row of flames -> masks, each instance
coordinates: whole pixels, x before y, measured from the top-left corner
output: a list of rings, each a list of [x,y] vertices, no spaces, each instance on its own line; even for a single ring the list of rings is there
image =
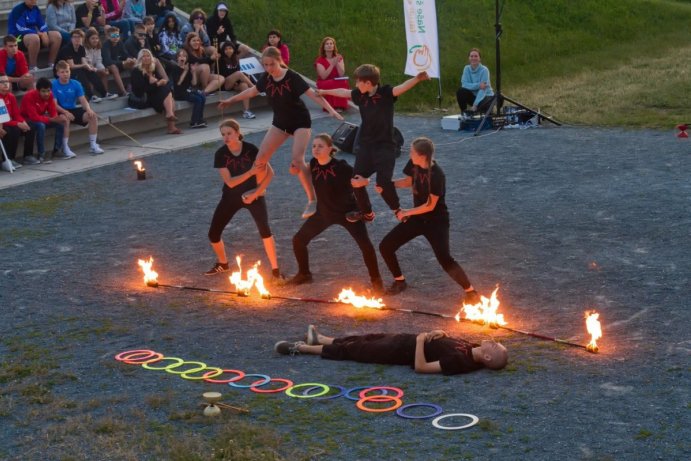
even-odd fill
[[[480,302],[473,304],[464,304],[454,318],[458,323],[463,319],[491,326],[508,326],[503,314],[498,313],[500,302],[497,296],[499,286],[492,293],[490,297],[481,296]],[[238,270],[231,273],[229,280],[240,296],[249,296],[254,288],[262,298],[270,298],[270,294],[264,285],[264,281],[258,270],[260,262],[255,263],[252,268],[246,271],[246,278],[242,277],[241,257],[237,255],[236,259]],[[356,294],[350,287],[342,290],[334,301],[346,304],[350,304],[357,308],[372,308],[381,309],[386,306],[381,298],[368,297]],[[598,312],[593,311],[586,311],[585,315],[587,332],[592,336],[586,348],[591,351],[598,351],[597,340],[603,336]],[[139,259],[138,264],[144,274],[144,281],[147,286],[158,286],[158,273],[153,270],[153,256],[146,260]]]

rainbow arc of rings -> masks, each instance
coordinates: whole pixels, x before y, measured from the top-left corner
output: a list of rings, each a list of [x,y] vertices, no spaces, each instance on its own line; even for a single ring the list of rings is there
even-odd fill
[[[292,380],[281,378],[273,378],[266,374],[246,373],[240,370],[209,366],[203,362],[186,360],[182,358],[170,356],[148,349],[134,349],[115,354],[115,360],[130,365],[138,365],[147,370],[156,371],[164,371],[190,381],[202,381],[213,384],[225,384],[236,389],[248,389],[253,392],[263,394],[277,394],[282,393],[292,398],[319,400],[332,400],[342,397],[355,403],[356,407],[362,411],[370,413],[385,413],[395,411],[396,415],[405,419],[433,419],[432,424],[435,428],[446,430],[458,430],[470,428],[479,422],[479,417],[464,413],[450,413],[444,414],[441,406],[431,403],[415,403],[403,404],[404,391],[398,387],[388,386],[357,386],[349,389],[339,385],[330,385],[314,382],[301,383],[295,384]],[[470,423],[456,426],[443,426],[440,421],[454,417],[463,417],[471,419]],[[429,413],[419,414],[419,408],[430,409]]]

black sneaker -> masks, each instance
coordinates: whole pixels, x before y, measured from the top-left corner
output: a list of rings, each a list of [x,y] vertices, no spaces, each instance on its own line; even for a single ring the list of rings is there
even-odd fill
[[[407,284],[405,280],[394,280],[393,284],[389,286],[389,288],[385,291],[389,295],[397,295],[402,292],[406,290],[407,286]]]
[[[274,349],[277,353],[284,355],[300,355],[299,349],[298,349],[300,345],[306,345],[303,341],[292,342],[288,341],[280,341],[275,344]]]
[[[287,284],[292,285],[299,285],[307,283],[311,283],[313,280],[312,274],[310,273],[302,273],[298,272],[297,274],[287,281]]]
[[[471,305],[480,304],[481,300],[480,296],[476,290],[472,290],[470,291],[466,291],[465,293],[465,297],[463,301],[464,304]]]
[[[313,325],[309,325],[308,328],[306,338],[306,344],[311,345],[320,345],[320,343],[318,339],[318,333],[315,326]]]
[[[354,223],[359,221],[370,222],[375,219],[375,215],[374,211],[367,213],[363,213],[359,211],[352,211],[347,213],[346,214],[346,221]]]
[[[204,275],[210,276],[225,272],[229,270],[229,264],[227,263],[224,264],[217,262],[211,269],[205,272],[204,271]]]

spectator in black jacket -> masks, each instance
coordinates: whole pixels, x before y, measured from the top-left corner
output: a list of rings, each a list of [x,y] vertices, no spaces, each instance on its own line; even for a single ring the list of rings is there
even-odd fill
[[[126,96],[127,92],[123,83],[121,75],[122,71],[130,70],[136,65],[136,59],[129,56],[125,48],[123,41],[121,41],[119,28],[111,26],[106,40],[103,45],[102,50],[103,63],[113,77],[120,96]]]

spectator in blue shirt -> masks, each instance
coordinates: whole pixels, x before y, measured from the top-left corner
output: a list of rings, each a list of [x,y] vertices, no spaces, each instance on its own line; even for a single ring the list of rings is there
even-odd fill
[[[494,93],[491,87],[490,76],[488,68],[481,64],[481,56],[480,52],[476,47],[470,50],[468,57],[470,63],[465,66],[461,78],[461,86],[457,92],[457,101],[462,112],[465,113],[470,105],[469,112],[485,112],[489,107],[494,96]]]
[[[23,2],[16,5],[11,11],[8,17],[8,34],[15,36],[20,44],[20,49],[27,52],[30,71],[38,70],[37,64],[39,51],[41,47],[45,47],[49,48],[49,53],[48,60],[51,65],[54,63],[62,42],[61,33],[54,30],[49,30],[37,5],[37,0],[24,0]]]

